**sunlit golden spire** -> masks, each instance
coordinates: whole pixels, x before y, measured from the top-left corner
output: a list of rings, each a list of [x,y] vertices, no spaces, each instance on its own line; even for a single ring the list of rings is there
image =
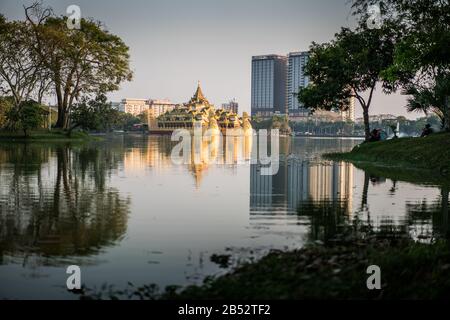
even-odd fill
[[[198,81],[198,86],[196,91],[192,99],[194,101],[201,102],[206,101],[207,103],[207,100],[203,94],[203,93],[200,86],[200,81]]]

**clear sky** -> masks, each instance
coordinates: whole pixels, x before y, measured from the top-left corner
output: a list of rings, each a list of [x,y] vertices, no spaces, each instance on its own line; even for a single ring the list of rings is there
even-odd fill
[[[134,75],[132,82],[124,83],[119,91],[110,94],[111,100],[118,101],[123,98],[168,98],[177,103],[186,102],[192,96],[197,84],[197,80],[201,82],[204,93],[211,102],[218,105],[235,97],[240,105],[240,111],[250,111],[251,63],[251,56],[271,53],[284,54],[294,51],[307,51],[312,41],[319,42],[329,41],[341,26],[352,26],[354,22],[350,12],[350,0],[124,0],[43,0],[43,4],[52,7],[57,14],[64,14],[68,5],[75,4],[80,7],[82,16],[102,21],[112,33],[119,35],[130,48],[131,64]],[[398,94],[387,96],[376,92],[372,113],[391,113],[415,118],[418,114],[407,114],[404,107],[405,97]],[[33,2],[22,0],[1,0],[0,12],[10,19],[24,19],[23,6]],[[357,117],[361,115],[360,108],[357,103]]]

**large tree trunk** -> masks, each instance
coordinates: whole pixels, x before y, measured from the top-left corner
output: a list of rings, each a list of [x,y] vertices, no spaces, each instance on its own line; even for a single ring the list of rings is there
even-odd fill
[[[58,105],[58,116],[56,124],[55,123],[55,128],[66,129],[68,129],[69,125],[69,121],[67,109],[66,107]]]
[[[64,119],[65,113],[63,99],[61,92],[61,83],[60,78],[58,74],[55,74],[55,88],[57,100],[58,110],[58,114],[57,121],[55,125],[55,128],[60,128],[60,129],[64,127]]]
[[[67,129],[67,98],[65,94],[63,93],[62,89],[61,78],[58,72],[55,72],[55,88],[57,100],[58,108],[58,114],[57,121],[55,125],[55,128],[63,129]]]
[[[57,121],[55,125],[55,128],[64,128],[64,124],[65,122],[64,117],[65,113],[60,105],[58,105],[58,114]]]
[[[369,141],[370,137],[370,130],[369,115],[368,108],[367,106],[363,106],[363,117],[364,123],[365,137],[365,141]]]

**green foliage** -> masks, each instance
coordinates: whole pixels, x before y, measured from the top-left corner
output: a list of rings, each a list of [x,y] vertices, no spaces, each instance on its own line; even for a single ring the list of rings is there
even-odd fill
[[[445,129],[446,119],[446,110],[448,107],[448,103],[447,98],[450,93],[450,77],[448,78],[439,76],[435,78],[434,86],[420,88],[410,84],[405,85],[404,94],[409,95],[407,102],[407,110],[410,112],[422,112],[426,114],[433,113],[438,116],[441,122],[441,127]]]
[[[402,84],[405,94],[411,94],[407,107],[411,111],[433,112],[441,118],[444,129],[450,132],[450,108],[449,104],[450,88],[450,56],[449,52],[450,34],[450,2],[446,0],[442,1],[430,0],[355,0],[353,6],[357,15],[361,15],[361,20],[366,19],[367,5],[378,4],[384,17],[384,25],[396,25],[402,32],[402,36],[395,47],[392,64],[382,72],[383,78],[388,81]]]
[[[0,129],[2,129],[6,127],[8,123],[8,118],[7,116],[10,112],[13,107],[13,99],[10,97],[0,97]]]
[[[101,23],[91,19],[82,19],[80,29],[68,29],[66,23],[67,17],[54,15],[51,8],[44,8],[40,3],[36,2],[30,6],[25,8],[26,21],[8,21],[0,14],[0,89],[3,94],[11,96],[17,113],[22,102],[32,98],[40,103],[45,94],[49,93],[57,99],[58,117],[55,126],[59,128],[67,129],[69,125],[69,114],[74,104],[81,101],[83,97],[97,96],[118,89],[121,82],[131,80],[132,76],[129,65],[129,49],[120,37],[110,33]],[[82,121],[87,124],[87,118]]]
[[[28,137],[29,130],[37,129],[43,122],[43,110],[40,104],[36,102],[31,100],[32,101],[27,101],[22,103],[19,110],[14,109],[9,113],[9,117],[13,118],[17,122],[19,127],[23,130],[25,137]]]
[[[118,122],[116,126],[116,128],[125,130],[126,131],[130,131],[133,126],[134,125],[139,123],[142,121],[137,117],[133,116],[132,114],[126,113],[120,113]]]
[[[341,32],[335,35],[335,39],[331,43],[319,44],[313,43],[310,49],[310,58],[307,64],[305,74],[310,77],[311,83],[305,88],[301,89],[297,99],[308,108],[314,110],[318,109],[333,110],[346,110],[349,105],[349,99],[356,98],[359,102],[364,112],[366,138],[368,138],[370,131],[368,119],[368,111],[371,104],[373,92],[377,83],[381,80],[383,89],[387,94],[395,90],[395,85],[381,79],[381,72],[392,64],[392,60],[397,32],[389,26],[378,29],[368,29],[362,24],[355,32],[347,28],[342,28]],[[369,97],[367,101],[361,94],[369,90]]]
[[[35,95],[37,100],[41,89],[41,85],[45,84],[49,81],[44,78],[39,58],[33,48],[35,44],[33,40],[33,33],[30,25],[23,21],[8,21],[2,16],[0,17],[0,94],[11,97],[14,108],[18,109],[21,103]]]
[[[44,17],[31,14],[42,8],[38,3],[26,9],[27,20],[33,27],[35,38],[35,49],[38,53],[43,66],[53,81],[54,94],[57,98],[58,110],[58,120],[55,127],[68,128],[69,122],[69,111],[77,99],[84,96],[97,96],[118,89],[121,82],[131,80],[132,74],[129,67],[129,49],[120,37],[112,34],[99,22],[89,19],[81,19],[81,29],[69,29],[66,25],[67,16],[56,17],[51,12]]]
[[[85,130],[109,130],[114,123],[118,121],[118,111],[111,108],[111,104],[107,102],[107,99],[105,95],[98,95],[95,99],[89,100],[84,100],[74,106],[70,119],[71,121],[71,126],[69,130],[69,135],[73,129],[79,127]]]

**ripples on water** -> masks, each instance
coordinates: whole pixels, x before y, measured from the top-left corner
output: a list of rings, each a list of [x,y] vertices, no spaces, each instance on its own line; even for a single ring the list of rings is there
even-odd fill
[[[333,239],[342,227],[357,222],[369,227],[387,232],[399,231],[425,242],[448,233],[448,188],[420,185],[373,176],[346,163],[324,161],[320,155],[325,152],[350,150],[359,140],[296,138],[281,139],[280,145],[281,159],[278,173],[273,176],[261,176],[260,167],[247,160],[242,164],[219,164],[175,165],[169,160],[173,144],[168,137],[120,136],[84,145],[56,144],[0,144],[0,298],[75,298],[65,291],[66,267],[71,264],[81,265],[83,284],[92,288],[107,283],[122,289],[129,281],[137,285],[156,283],[160,285],[197,283],[207,275],[225,272],[210,260],[211,254],[230,254],[232,266],[246,260],[256,259],[269,250],[297,248],[309,241]]]

